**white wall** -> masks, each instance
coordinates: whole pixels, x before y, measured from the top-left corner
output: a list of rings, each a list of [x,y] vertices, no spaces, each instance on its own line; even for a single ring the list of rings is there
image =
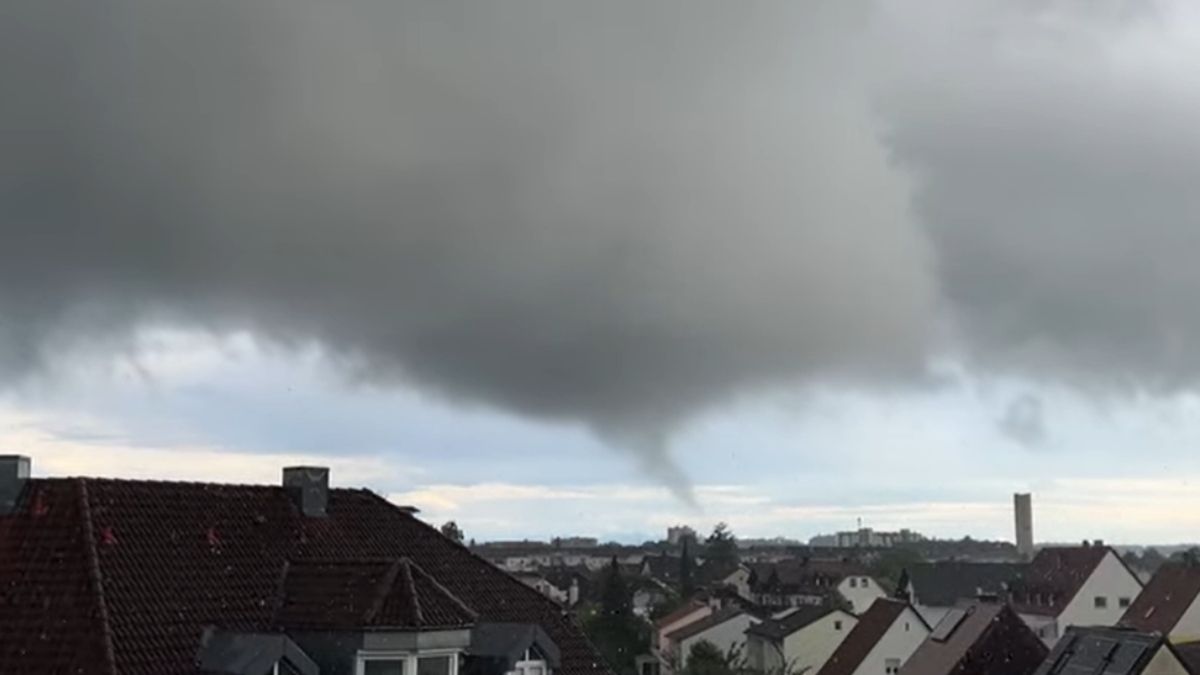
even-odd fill
[[[1170,632],[1169,637],[1176,644],[1200,640],[1200,596],[1196,597]]]
[[[1019,616],[1034,633],[1048,646],[1053,646],[1061,636],[1056,618],[1052,616],[1028,614],[1020,614]]]
[[[890,658],[899,659],[901,667],[928,636],[930,632],[916,612],[906,607],[872,649],[867,656],[855,671],[854,675],[884,675],[886,662]]]
[[[1058,616],[1058,631],[1060,635],[1070,626],[1115,626],[1128,608],[1120,606],[1119,598],[1127,598],[1131,602],[1140,592],[1142,588],[1140,581],[1126,567],[1110,549],[1107,554],[1089,577],[1069,604]],[[1096,596],[1107,598],[1107,606],[1102,609],[1094,606]]]
[[[921,615],[929,626],[936,627],[941,620],[951,608],[946,606],[938,606],[920,605],[918,604],[913,606]]]
[[[732,648],[737,648],[741,654],[745,655],[746,643],[745,631],[752,625],[760,622],[758,619],[744,613],[733,617],[702,632],[682,640],[678,646],[678,662],[681,667],[685,667],[692,647],[702,641],[708,641],[718,648],[722,653],[728,653]]]
[[[1142,675],[1189,675],[1189,672],[1166,646],[1162,646],[1151,661],[1142,672]]]
[[[713,613],[713,609],[707,605],[703,605],[670,623],[658,627],[656,635],[658,644],[657,645],[660,652],[667,653],[672,651],[672,646],[666,636],[673,632],[693,623],[708,616]]]
[[[857,619],[850,614],[840,611],[835,611],[784,638],[783,657],[792,668],[790,672],[803,673],[806,666],[812,669],[808,672],[816,674],[857,623]],[[835,627],[840,621],[840,629]]]
[[[875,600],[886,595],[883,590],[875,580],[866,576],[856,576],[843,579],[836,589],[852,604],[854,613],[861,614],[871,607]],[[850,586],[853,579],[855,586]]]

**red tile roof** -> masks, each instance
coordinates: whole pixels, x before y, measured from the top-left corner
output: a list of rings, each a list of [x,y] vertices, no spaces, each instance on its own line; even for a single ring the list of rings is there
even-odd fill
[[[851,675],[894,623],[909,607],[908,603],[888,598],[880,598],[875,601],[868,610],[861,615],[857,623],[819,671],[817,675]],[[913,616],[923,624],[923,619],[914,611]]]
[[[582,632],[555,604],[375,494],[364,490],[330,490],[328,518],[304,518],[281,487],[84,479],[29,480],[15,513],[0,520],[0,673],[53,674],[190,675],[203,628],[209,624],[232,630],[259,630],[271,626],[284,602],[292,564],[299,574],[318,574],[304,561],[408,561],[394,569],[399,576],[406,569],[414,576],[411,588],[404,578],[370,597],[378,621],[417,621],[396,599],[414,588],[424,621],[458,623],[465,617],[453,598],[461,599],[483,621],[540,624],[562,651],[561,675],[591,675],[608,673]],[[384,581],[361,568],[352,576],[360,583]]]
[[[274,622],[282,628],[300,628],[320,630],[343,630],[359,628],[417,630],[462,628],[474,625],[477,615],[469,607],[407,558],[394,559],[303,561],[285,566],[281,603]]]
[[[1121,624],[1145,632],[1157,632],[1169,635],[1183,615],[1200,594],[1200,565],[1167,563],[1161,566],[1121,619]]]
[[[1084,546],[1080,547],[1049,547],[1041,549],[1020,578],[1011,584],[1013,606],[1019,613],[1052,616],[1056,616],[1067,607],[1088,578],[1104,558],[1113,549],[1103,546]]]

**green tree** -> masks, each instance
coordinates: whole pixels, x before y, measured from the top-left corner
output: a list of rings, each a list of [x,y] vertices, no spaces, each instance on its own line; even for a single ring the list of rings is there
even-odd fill
[[[679,574],[680,582],[680,593],[685,597],[689,597],[695,592],[694,572],[693,568],[694,562],[692,559],[688,540],[684,539],[681,553]]]
[[[635,658],[649,650],[649,628],[642,620],[633,614],[630,594],[615,556],[603,577],[599,609],[584,620],[583,626],[594,645],[613,670],[621,675],[635,675]]]
[[[732,567],[738,564],[740,556],[736,538],[726,523],[720,522],[715,527],[713,531],[706,540],[706,564],[716,563],[722,566]]]
[[[455,521],[451,520],[443,524],[440,529],[441,533],[448,538],[460,544],[464,541],[464,534]]]
[[[683,675],[733,675],[736,667],[730,654],[723,653],[717,646],[706,640],[702,640],[691,647],[687,656],[686,665],[683,671]]]

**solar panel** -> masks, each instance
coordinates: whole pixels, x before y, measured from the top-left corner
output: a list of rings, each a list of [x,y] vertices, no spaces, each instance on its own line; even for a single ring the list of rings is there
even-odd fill
[[[953,633],[965,618],[967,614],[966,610],[962,609],[950,609],[939,622],[931,635],[931,639],[937,642],[945,642]]]

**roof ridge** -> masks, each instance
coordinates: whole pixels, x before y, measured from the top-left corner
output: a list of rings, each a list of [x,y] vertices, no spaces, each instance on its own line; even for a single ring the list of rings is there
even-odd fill
[[[363,621],[365,625],[370,625],[382,609],[395,583],[397,577],[404,562],[403,558],[394,560],[378,584],[375,597],[371,605],[364,614]]]
[[[462,611],[473,620],[478,619],[478,613],[436,578],[425,570],[418,564],[410,559],[405,558],[410,569],[410,575],[412,570],[414,570],[427,581],[433,585],[437,590],[450,600]]]
[[[80,477],[77,481],[85,552],[88,562],[88,577],[94,588],[97,607],[97,613],[101,626],[100,635],[105,661],[103,666],[108,675],[117,675],[111,623],[105,598],[98,551],[96,547],[90,502],[87,487],[87,479]]]
[[[404,587],[410,595],[412,603],[414,618],[416,625],[420,627],[424,625],[424,619],[419,597],[417,593],[415,584],[412,573],[412,562],[406,557],[399,560],[403,574]]]

